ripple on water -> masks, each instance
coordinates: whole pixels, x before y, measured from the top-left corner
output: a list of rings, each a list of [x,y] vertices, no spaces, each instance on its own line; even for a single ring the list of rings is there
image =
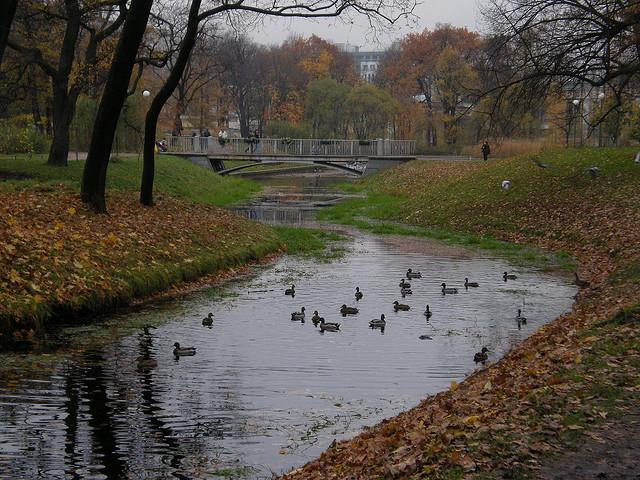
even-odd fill
[[[495,360],[541,325],[570,309],[574,289],[562,279],[528,268],[515,268],[500,260],[481,256],[414,253],[399,253],[377,237],[357,236],[347,259],[329,265],[283,257],[273,268],[261,269],[255,278],[228,287],[235,296],[220,297],[219,292],[207,291],[128,315],[161,325],[156,329],[122,338],[102,349],[80,355],[48,375],[24,379],[17,385],[0,387],[0,477],[5,478],[145,478],[159,478],[181,473],[188,477],[210,477],[223,467],[249,478],[269,478],[270,471],[282,471],[313,458],[335,438],[343,438],[418,403],[424,397],[448,387],[451,380],[459,381],[474,370],[473,354],[486,344]],[[401,298],[398,285],[408,266],[423,273],[423,279],[411,279],[413,294]],[[315,309],[327,320],[341,323],[340,332],[321,332],[309,321]],[[197,347],[197,356],[174,359],[171,354],[174,342]],[[385,313],[388,323],[383,333],[368,328],[368,321]],[[343,303],[360,308],[359,315],[342,317],[338,310]],[[307,322],[291,322],[290,313],[306,306]],[[523,308],[529,320],[520,330],[514,318],[518,308]],[[296,287],[296,298],[284,297],[283,290],[292,277]],[[440,283],[460,288],[458,295],[441,295]],[[215,316],[213,328],[203,328],[200,321],[211,310]],[[394,299],[412,306],[409,312],[393,312]],[[506,270],[517,272],[518,280],[505,283],[501,275]],[[480,283],[480,288],[464,290],[464,276]],[[365,297],[357,303],[354,296],[355,285],[363,291]],[[428,322],[422,314],[427,303],[434,314]],[[418,339],[426,333],[432,340]]]

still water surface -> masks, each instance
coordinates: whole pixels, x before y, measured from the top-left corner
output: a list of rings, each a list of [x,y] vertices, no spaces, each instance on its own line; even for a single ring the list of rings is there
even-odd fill
[[[341,261],[325,264],[285,256],[269,267],[258,267],[252,275],[221,288],[207,290],[107,320],[138,320],[157,327],[116,338],[106,347],[67,358],[51,373],[30,376],[10,385],[0,385],[0,478],[271,478],[271,472],[280,473],[314,458],[336,438],[348,437],[419,402],[423,397],[447,388],[452,380],[460,381],[476,368],[472,354],[487,345],[492,361],[548,321],[570,309],[574,290],[565,279],[530,268],[512,267],[503,260],[417,242],[357,234],[346,243],[350,253]],[[402,299],[398,284],[408,267],[422,271],[424,278],[411,280],[413,293]],[[321,333],[309,319],[315,309],[329,321],[341,322],[341,331]],[[175,359],[171,352],[175,341],[198,348],[195,356]],[[368,322],[383,313],[388,317],[385,332],[368,329]],[[338,311],[341,304],[358,306],[360,314],[343,318]],[[291,322],[290,313],[306,306],[307,322]],[[519,329],[514,317],[523,304],[529,322]],[[441,282],[460,288],[459,295],[441,295]],[[201,320],[210,310],[215,316],[213,328],[202,327]],[[411,311],[394,313],[392,301],[410,304]],[[480,283],[480,288],[464,290],[464,276]],[[519,279],[504,283],[502,271],[514,271]],[[295,282],[296,297],[284,296],[284,288]],[[427,303],[435,313],[428,323],[422,313]],[[356,303],[353,293],[358,285],[365,297]],[[426,333],[432,340],[419,340]]]

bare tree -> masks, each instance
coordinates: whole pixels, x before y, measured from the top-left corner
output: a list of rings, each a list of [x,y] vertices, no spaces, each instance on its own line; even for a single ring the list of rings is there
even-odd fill
[[[499,92],[496,97],[499,102],[515,84],[525,85],[524,91],[534,92],[530,100],[539,99],[542,92],[559,87],[570,95],[572,91],[581,91],[581,95],[589,95],[593,89],[615,99],[602,114],[599,121],[620,106],[625,91],[631,86],[640,70],[640,0],[492,0],[483,13],[493,35],[493,49],[488,58],[487,67],[492,83],[488,91]]]

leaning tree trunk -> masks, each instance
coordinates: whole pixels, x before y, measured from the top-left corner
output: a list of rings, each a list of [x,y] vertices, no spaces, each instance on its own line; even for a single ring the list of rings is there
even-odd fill
[[[0,9],[0,65],[2,65],[3,56],[7,43],[13,19],[17,8],[18,0],[3,0],[0,3],[1,8]]]
[[[198,18],[201,0],[193,0],[190,9],[186,33],[181,44],[177,59],[166,81],[154,98],[146,115],[145,122],[144,150],[143,159],[143,169],[140,196],[140,202],[144,205],[153,206],[153,185],[155,170],[155,137],[158,118],[163,107],[178,85],[187,64],[197,36],[199,19]]]
[[[107,169],[112,146],[120,113],[126,99],[128,87],[137,52],[145,31],[153,0],[133,0],[128,13],[116,48],[94,124],[88,155],[83,174],[81,189],[81,198],[86,202],[97,212],[106,214],[105,188]]]

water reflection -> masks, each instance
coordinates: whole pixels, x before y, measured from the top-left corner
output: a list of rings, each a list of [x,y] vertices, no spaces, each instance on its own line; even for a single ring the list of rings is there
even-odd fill
[[[313,223],[315,214],[320,208],[332,205],[344,199],[346,195],[330,186],[337,181],[346,181],[349,177],[339,177],[326,175],[303,175],[292,177],[258,177],[266,186],[260,197],[248,205],[235,209],[236,213],[251,219],[274,225],[280,224],[289,225],[301,225]]]

